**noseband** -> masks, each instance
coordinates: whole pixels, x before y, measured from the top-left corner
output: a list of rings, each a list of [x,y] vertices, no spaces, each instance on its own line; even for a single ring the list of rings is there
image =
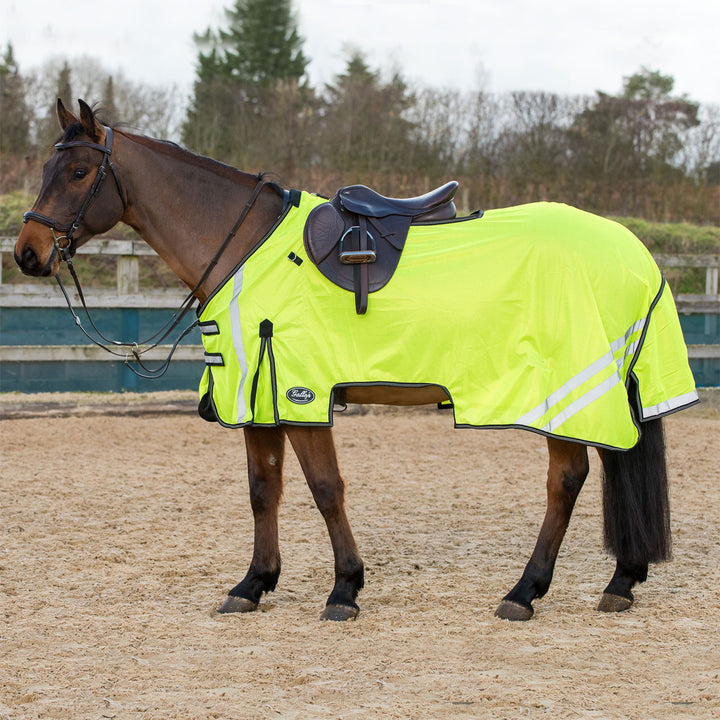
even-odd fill
[[[115,169],[110,159],[113,141],[113,132],[110,127],[104,126],[106,134],[104,145],[87,141],[72,141],[54,144],[55,150],[60,151],[76,147],[87,147],[103,152],[103,157],[92,185],[74,220],[68,224],[63,224],[43,214],[33,211],[26,212],[23,217],[23,223],[33,220],[50,228],[52,232],[55,246],[60,256],[61,260],[66,261],[74,255],[75,249],[75,241],[74,236],[90,206],[99,193],[109,168],[114,179],[118,193],[123,205],[123,211],[127,208],[124,193]],[[56,236],[56,232],[63,233]]]
[[[257,183],[234,225],[210,262],[195,286],[189,293],[179,308],[161,330],[143,342],[125,342],[108,339],[98,328],[91,316],[78,278],[71,260],[76,248],[74,236],[90,206],[99,192],[109,167],[125,211],[127,206],[122,186],[110,158],[112,152],[113,132],[110,127],[103,126],[106,132],[105,145],[86,141],[73,141],[57,143],[54,147],[59,151],[77,147],[87,147],[103,152],[103,157],[92,185],[74,220],[69,224],[62,224],[49,217],[34,211],[27,211],[22,218],[24,223],[34,220],[50,228],[54,239],[54,245],[61,261],[65,262],[72,277],[82,306],[96,337],[85,329],[58,274],[55,277],[77,326],[90,341],[110,353],[124,359],[126,366],[139,377],[150,379],[162,377],[168,369],[173,355],[179,343],[198,323],[197,318],[191,325],[181,332],[173,344],[167,357],[159,367],[150,369],[144,365],[141,356],[156,347],[174,331],[197,299],[196,293],[206,281],[235,236],[265,186],[269,184],[261,173],[257,178]],[[131,361],[136,361],[145,372],[138,371],[131,365]],[[125,348],[124,353],[116,349]],[[56,236],[56,231],[63,234]]]

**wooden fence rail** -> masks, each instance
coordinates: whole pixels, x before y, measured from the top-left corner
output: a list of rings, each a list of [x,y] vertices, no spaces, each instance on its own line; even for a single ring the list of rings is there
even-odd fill
[[[94,239],[78,249],[78,254],[118,256],[115,298],[139,294],[139,257],[144,256],[153,256],[157,254],[146,244],[139,240]],[[689,305],[706,306],[712,309],[684,309],[680,312],[720,312],[719,278],[720,274],[720,254],[655,254],[655,260],[661,268],[705,268],[705,294],[691,295],[682,293],[678,297],[678,303],[684,307]],[[3,253],[12,253],[16,239],[7,237],[0,237],[0,259]],[[17,285],[5,286],[4,295],[33,293]],[[0,263],[0,286],[2,286],[2,267]],[[174,296],[179,294],[175,291],[167,291]]]
[[[141,240],[94,239],[77,250],[81,254],[111,255],[118,256],[116,289],[87,289],[86,298],[88,306],[96,308],[176,308],[185,296],[181,289],[153,290],[139,288],[139,257],[156,255],[154,251]],[[660,268],[705,268],[705,294],[678,294],[676,300],[679,312],[685,314],[720,315],[720,295],[718,285],[720,265],[720,254],[687,254],[677,255],[659,254],[654,256]],[[52,283],[32,283],[2,284],[2,270],[0,265],[0,307],[59,307],[64,305],[64,301]],[[95,349],[80,345],[33,347],[33,358],[49,360],[63,358],[94,360],[100,359],[102,354]],[[720,359],[720,344],[699,345],[691,344],[688,349],[690,358]],[[23,348],[27,350],[28,346],[0,346],[0,361],[21,360]],[[3,253],[12,253],[16,239],[0,236],[0,260]],[[201,346],[186,346],[182,353],[183,358],[202,357]],[[711,321],[717,323],[720,317]]]

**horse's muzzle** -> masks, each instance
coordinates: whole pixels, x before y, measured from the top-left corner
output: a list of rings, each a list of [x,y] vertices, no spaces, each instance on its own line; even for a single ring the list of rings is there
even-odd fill
[[[38,254],[32,246],[28,244],[18,254],[17,249],[14,253],[14,257],[17,264],[21,271],[26,275],[36,277],[48,277],[56,274],[58,265],[57,260],[57,251],[54,247],[46,262],[42,262]]]

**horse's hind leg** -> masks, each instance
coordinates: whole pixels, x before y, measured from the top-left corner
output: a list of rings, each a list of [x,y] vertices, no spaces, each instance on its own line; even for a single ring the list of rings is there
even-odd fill
[[[555,563],[559,549],[569,523],[576,499],[589,471],[587,448],[579,444],[548,438],[549,464],[547,483],[547,510],[534,551],[518,583],[505,597],[494,615],[510,620],[529,620],[533,614],[532,601],[546,594],[551,582]]]
[[[339,471],[334,443],[330,429],[287,426],[286,431],[295,452],[317,505],[327,525],[333,549],[335,566],[335,584],[320,619],[327,620],[347,620],[356,618],[359,610],[355,599],[364,582],[364,567],[351,531],[344,505],[344,483]]]
[[[230,591],[228,597],[218,611],[223,613],[252,611],[256,609],[262,595],[275,589],[281,568],[278,533],[278,510],[282,492],[282,472],[285,438],[283,429],[279,427],[262,428],[244,428],[248,465],[250,501],[254,517],[254,550],[250,566],[244,579]]]
[[[617,560],[614,574],[596,609],[605,612],[621,612],[629,609],[635,600],[631,589],[635,584],[645,582],[648,574],[648,563],[628,564]]]
[[[606,449],[600,451],[603,467],[604,534],[606,547],[617,559],[616,570],[598,606],[598,610],[612,612],[627,610],[634,602],[632,587],[647,580],[648,564],[668,560],[671,554],[670,510],[664,434],[661,418],[642,423],[639,441],[631,450],[621,451]]]

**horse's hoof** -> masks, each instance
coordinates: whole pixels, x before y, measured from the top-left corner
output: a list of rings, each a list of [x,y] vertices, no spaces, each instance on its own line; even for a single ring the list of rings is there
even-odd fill
[[[608,593],[604,593],[597,607],[597,611],[608,612],[623,612],[628,610],[633,604],[633,600],[622,596]]]
[[[522,604],[507,600],[503,600],[498,607],[494,614],[497,618],[513,621],[526,621],[531,619],[534,613],[532,606]]]
[[[258,603],[252,601],[245,598],[233,596],[228,596],[221,606],[218,608],[217,612],[222,614],[233,613],[246,613],[254,611],[258,608]]]
[[[327,605],[321,615],[319,620],[326,621],[342,621],[355,620],[359,613],[359,608],[349,606],[332,604],[334,605]]]

